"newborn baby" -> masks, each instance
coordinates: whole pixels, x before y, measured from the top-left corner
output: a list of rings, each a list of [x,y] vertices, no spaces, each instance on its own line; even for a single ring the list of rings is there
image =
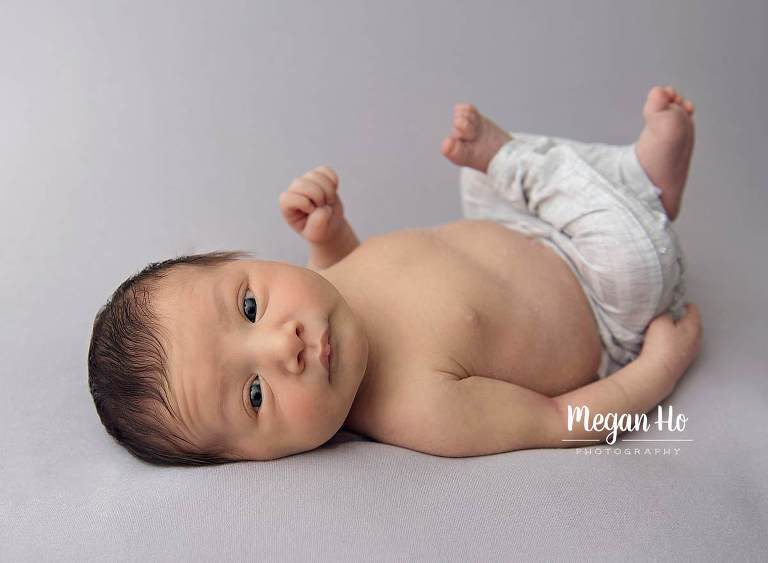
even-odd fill
[[[504,131],[469,104],[455,106],[452,133],[442,143],[442,154],[461,168],[461,189],[465,219],[433,228],[405,229],[359,242],[345,216],[334,170],[324,165],[296,179],[280,197],[282,216],[311,246],[307,269],[281,262],[245,259],[246,253],[210,253],[155,263],[122,284],[96,317],[89,356],[89,382],[98,413],[110,434],[141,459],[161,464],[196,464],[273,459],[315,449],[343,428],[378,441],[446,457],[474,456],[529,448],[570,447],[580,439],[604,440],[610,431],[567,429],[567,406],[588,406],[591,413],[645,413],[669,395],[698,352],[702,325],[695,305],[684,305],[684,259],[670,221],[677,217],[694,143],[693,106],[670,87],[653,87],[642,110],[646,125],[635,144],[617,147]]]

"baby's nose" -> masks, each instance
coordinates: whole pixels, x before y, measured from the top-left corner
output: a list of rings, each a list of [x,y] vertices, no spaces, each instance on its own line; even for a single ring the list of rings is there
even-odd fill
[[[270,362],[274,362],[290,373],[299,373],[305,368],[305,345],[301,335],[303,331],[296,322],[263,335],[261,342],[256,342],[254,346],[265,354]]]

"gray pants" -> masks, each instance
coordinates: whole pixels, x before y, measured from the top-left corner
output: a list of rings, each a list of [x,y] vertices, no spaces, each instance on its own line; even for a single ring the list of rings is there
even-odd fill
[[[603,354],[597,376],[606,377],[636,358],[640,351],[648,324],[655,317],[669,310],[676,320],[683,315],[685,260],[678,240],[658,197],[660,190],[652,184],[637,160],[633,145],[619,146],[583,143],[561,138],[510,132],[514,138],[503,146],[490,162],[487,175],[469,168],[461,168],[461,187],[463,216],[469,219],[488,219],[534,237],[550,247],[565,260],[581,284],[595,316],[603,346]]]

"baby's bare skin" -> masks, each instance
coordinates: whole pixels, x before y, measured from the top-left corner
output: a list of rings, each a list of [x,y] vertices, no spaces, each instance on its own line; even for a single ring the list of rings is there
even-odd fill
[[[402,230],[368,239],[342,260],[319,273],[332,282],[362,319],[370,345],[368,368],[344,427],[375,438],[392,437],[383,430],[398,411],[377,406],[397,402],[398,395],[430,388],[414,380],[418,378],[459,380],[472,376],[493,377],[552,398],[595,381],[602,348],[596,323],[582,288],[568,266],[550,249],[533,239],[491,221],[463,220],[433,228]],[[657,186],[662,189],[662,202],[670,218],[676,217],[684,184],[693,143],[692,105],[669,87],[656,87],[650,91],[644,110],[646,126],[637,143],[638,160]],[[443,144],[442,153],[454,163],[485,172],[492,157],[510,136],[469,104],[456,105],[453,131]]]
[[[568,447],[575,439],[604,440],[611,429],[566,430],[564,412],[571,406],[586,406],[597,416],[645,413],[669,394],[698,352],[701,328],[695,306],[677,323],[666,313],[650,322],[638,357],[606,378],[596,379],[602,352],[595,319],[583,290],[567,263],[544,243],[489,220],[462,220],[431,228],[401,230],[360,242],[344,215],[336,172],[323,165],[295,179],[280,197],[280,209],[287,224],[311,244],[307,269],[274,261],[229,261],[214,268],[184,267],[170,274],[158,288],[154,306],[163,326],[168,360],[168,392],[176,418],[176,430],[200,448],[222,447],[232,459],[272,459],[307,451],[327,441],[342,426],[382,442],[436,455],[463,457],[538,447]],[[635,146],[640,164],[660,189],[663,206],[671,218],[678,212],[693,143],[692,105],[670,88],[656,87],[650,91],[643,113],[647,124]],[[456,105],[452,134],[443,142],[442,153],[454,163],[486,172],[490,160],[511,137],[469,104]]]
[[[322,272],[339,290],[364,323],[370,344],[368,369],[345,426],[350,429],[377,438],[375,405],[388,402],[384,397],[411,389],[408,378],[462,378],[479,375],[513,383],[552,397],[594,380],[600,357],[600,341],[591,311],[579,284],[562,259],[540,243],[490,221],[463,220],[430,229],[403,230],[369,239],[340,263]]]
[[[595,321],[581,286],[561,258],[541,243],[491,221],[462,220],[430,229],[407,229],[368,239],[345,259],[321,273],[335,285],[364,323],[370,344],[368,369],[359,394],[380,393],[400,385],[388,380],[400,377],[445,377],[460,379],[470,375],[490,377],[517,384],[552,397],[596,379],[601,349]],[[347,425],[357,431],[368,430],[364,417],[369,408],[353,410]]]
[[[280,349],[245,351],[242,359],[256,368],[267,362],[295,364],[298,336],[269,324],[297,315],[296,302],[307,318],[326,311],[327,305],[311,306],[300,300],[310,291],[327,296],[347,313],[350,329],[341,332],[337,322],[329,357],[338,371],[328,393],[355,388],[344,415],[344,427],[379,441],[437,455],[460,457],[539,447],[566,447],[576,439],[604,440],[610,431],[591,429],[566,431],[564,413],[570,405],[586,406],[600,416],[646,413],[669,394],[698,352],[701,327],[697,309],[693,305],[677,323],[666,313],[650,322],[639,357],[604,379],[596,379],[602,352],[595,319],[581,285],[561,257],[541,242],[489,220],[462,220],[432,228],[401,230],[360,242],[344,217],[336,172],[323,165],[295,179],[279,199],[285,222],[311,244],[308,267],[330,282],[325,285],[305,276],[290,292],[280,289],[289,282],[275,283],[273,305],[261,327],[262,337],[293,343]],[[677,215],[693,144],[692,104],[680,97],[672,87],[658,87],[649,92],[643,111],[645,126],[635,146],[639,163],[661,191],[662,205],[671,219]],[[443,155],[456,164],[482,171],[511,136],[468,104],[456,104],[452,132],[441,145]],[[307,437],[321,422],[330,427],[328,416],[305,416],[307,402],[319,409],[327,397],[315,399],[296,378],[269,375],[276,385],[275,402],[293,415],[284,418],[292,436]],[[313,440],[295,440],[291,451],[302,451],[319,437],[313,434]],[[283,267],[282,277],[299,277],[295,271]],[[336,418],[340,407],[335,399],[329,412]],[[358,356],[365,349],[363,364]]]

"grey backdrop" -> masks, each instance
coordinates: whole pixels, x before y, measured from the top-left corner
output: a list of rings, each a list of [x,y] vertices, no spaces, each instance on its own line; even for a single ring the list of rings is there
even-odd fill
[[[768,197],[764,175],[767,142],[766,2],[264,2],[0,2],[0,293],[2,297],[0,397],[0,560],[217,559],[252,557],[291,559],[449,559],[568,558],[757,559],[768,546],[766,411],[768,395],[766,263]],[[458,170],[438,152],[456,101],[469,101],[509,129],[619,144],[633,141],[642,127],[641,105],[653,84],[672,84],[696,103],[697,142],[682,213],[676,224],[689,258],[689,296],[703,310],[703,354],[667,402],[688,415],[691,443],[678,457],[586,457],[573,450],[533,450],[455,461],[347,437],[309,454],[271,463],[177,470],[144,466],[115,444],[100,425],[87,388],[86,355],[93,316],[120,282],[150,262],[185,253],[241,248],[304,266],[308,249],[279,216],[278,195],[294,177],[323,162],[336,167],[348,217],[361,239],[400,228],[434,225],[459,219]]]

